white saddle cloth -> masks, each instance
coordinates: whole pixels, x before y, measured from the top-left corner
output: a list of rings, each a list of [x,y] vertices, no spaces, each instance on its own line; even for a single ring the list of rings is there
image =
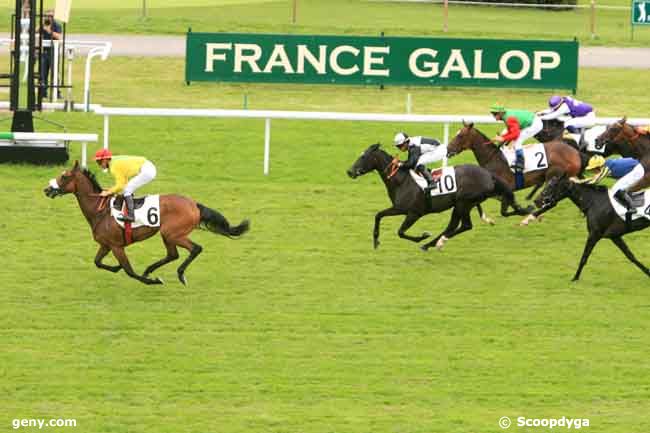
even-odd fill
[[[438,179],[434,183],[435,187],[430,192],[430,196],[436,196],[454,193],[457,191],[457,185],[454,166],[442,167],[442,173]],[[410,174],[421,189],[424,190],[427,186],[427,181],[413,170],[410,170]]]
[[[636,213],[631,216],[631,220],[635,220],[644,217],[650,220],[650,190],[647,190],[640,193],[632,193],[633,201],[635,204]],[[621,219],[625,220],[625,216],[627,209],[614,198],[613,193],[614,188],[610,188],[608,192],[609,199],[612,206]]]
[[[534,143],[523,147],[525,160],[524,173],[548,168],[548,161],[544,146],[542,143]],[[515,150],[509,147],[501,146],[501,150],[511,168],[514,165],[516,158]]]
[[[131,225],[132,228],[136,228],[141,226],[156,227],[160,227],[160,216],[159,195],[149,195],[145,197],[145,201],[141,207],[135,210],[134,215],[135,220]],[[124,227],[124,222],[119,220],[117,217],[123,214],[121,211],[116,210],[113,206],[116,197],[112,197],[110,201],[111,214],[118,224],[122,227]]]

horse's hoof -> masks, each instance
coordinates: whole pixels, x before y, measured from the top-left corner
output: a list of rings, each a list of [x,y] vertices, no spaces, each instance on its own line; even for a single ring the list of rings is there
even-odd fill
[[[429,232],[425,232],[427,231],[423,232],[422,236],[422,240],[426,239],[431,237],[433,235]]]
[[[164,284],[164,280],[162,278],[158,277],[153,281],[157,282],[154,284],[162,284],[160,285]]]
[[[423,252],[427,252],[429,247],[427,245],[423,245],[419,247]]]
[[[373,247],[375,250],[378,249],[378,248],[380,244],[380,242],[378,241],[374,241],[373,243]]]
[[[484,222],[490,225],[496,225],[495,220],[489,217],[487,217],[482,219]]]
[[[179,274],[178,276],[179,280],[183,285],[187,285],[187,282],[186,278],[184,274]]]

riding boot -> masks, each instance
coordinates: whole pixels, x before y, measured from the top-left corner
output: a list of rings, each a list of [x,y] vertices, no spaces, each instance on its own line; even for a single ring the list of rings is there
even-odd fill
[[[614,198],[627,209],[626,213],[631,215],[635,213],[634,205],[632,199],[627,191],[623,189],[620,189],[614,194]]]
[[[515,152],[516,157],[514,167],[516,172],[523,172],[525,164],[524,155],[523,149],[517,149]]]
[[[425,190],[425,192],[429,192],[435,188],[435,184],[432,176],[430,171],[424,166],[418,166],[417,168],[417,172],[424,177],[427,182],[427,186]]]
[[[122,221],[127,222],[134,222],[134,209],[133,196],[131,195],[126,195],[128,196],[124,196],[124,198],[126,209],[127,215],[122,215],[120,219]]]

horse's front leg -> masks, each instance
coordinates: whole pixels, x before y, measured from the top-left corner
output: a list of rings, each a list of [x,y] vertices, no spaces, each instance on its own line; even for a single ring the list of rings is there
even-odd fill
[[[543,182],[535,185],[531,191],[525,198],[528,201],[532,199],[539,189],[544,183],[545,182]]]
[[[103,258],[110,252],[110,248],[108,246],[101,244],[95,258],[94,263],[98,268],[107,270],[111,272],[117,272],[122,269],[122,266],[118,265],[113,266],[102,263]]]
[[[423,232],[421,236],[412,236],[405,233],[416,221],[420,219],[422,215],[414,213],[408,213],[398,231],[398,234],[400,238],[409,240],[417,243],[421,241],[430,237],[431,233],[427,232]]]
[[[380,227],[380,223],[382,218],[388,216],[393,216],[402,214],[406,213],[403,211],[392,207],[383,210],[379,212],[375,215],[375,222],[373,232],[373,246],[376,250],[380,244],[379,239]]]
[[[122,267],[129,276],[145,284],[163,284],[162,280],[158,278],[154,279],[150,279],[143,276],[137,275],[132,268],[123,247],[112,247],[111,249],[114,255]]]

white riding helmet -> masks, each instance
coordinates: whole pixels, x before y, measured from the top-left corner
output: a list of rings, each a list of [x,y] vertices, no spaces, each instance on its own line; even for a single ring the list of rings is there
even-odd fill
[[[404,132],[399,132],[395,135],[394,140],[394,144],[397,148],[398,147],[402,146],[405,142],[409,140],[409,136]]]

